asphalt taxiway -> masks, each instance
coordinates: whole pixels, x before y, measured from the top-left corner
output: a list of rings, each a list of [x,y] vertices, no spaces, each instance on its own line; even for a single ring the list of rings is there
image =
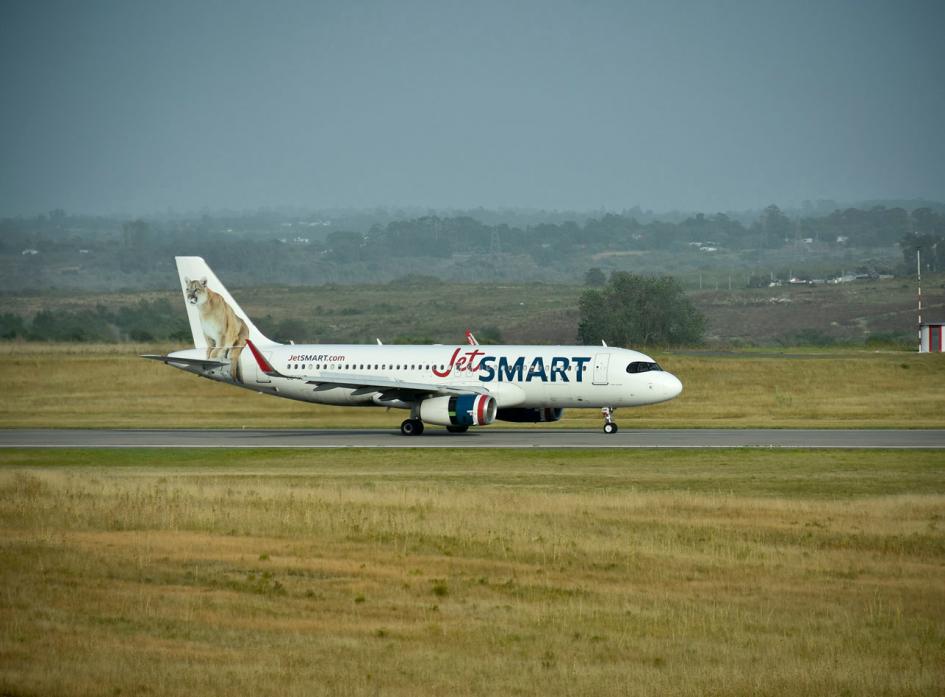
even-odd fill
[[[107,430],[77,429],[0,429],[0,448],[401,448],[534,448],[538,449],[719,448],[838,448],[861,449],[945,449],[945,430],[706,429],[623,429],[611,436],[597,430],[547,429],[481,429],[462,434],[449,434],[443,429],[429,427],[422,436],[404,437],[396,430],[269,430],[247,429],[194,430],[122,429]]]

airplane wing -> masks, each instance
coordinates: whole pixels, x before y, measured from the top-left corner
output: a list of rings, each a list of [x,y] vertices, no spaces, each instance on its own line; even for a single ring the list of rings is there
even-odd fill
[[[379,391],[401,391],[417,394],[436,394],[449,395],[472,394],[490,394],[489,390],[479,385],[443,384],[404,381],[396,378],[388,378],[377,376],[366,376],[352,375],[336,376],[331,374],[300,377],[286,375],[276,370],[268,360],[262,355],[251,341],[247,339],[247,344],[260,370],[269,376],[297,380],[305,380],[306,384],[339,386],[369,389],[373,388]]]
[[[139,357],[160,361],[166,364],[173,365],[184,368],[195,368],[200,370],[204,370],[229,365],[229,363],[211,360],[198,359],[160,355],[144,354]]]
[[[364,388],[376,388],[380,391],[399,390],[415,393],[451,395],[470,394],[489,394],[488,390],[480,385],[442,384],[403,381],[395,378],[384,378],[376,376],[366,376],[348,375],[344,376],[307,376],[306,384],[320,385],[324,384],[331,385]]]

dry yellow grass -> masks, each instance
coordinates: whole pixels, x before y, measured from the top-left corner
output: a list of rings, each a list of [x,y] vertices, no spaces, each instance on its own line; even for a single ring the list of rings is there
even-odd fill
[[[945,679],[945,456],[935,452],[475,453],[367,452],[70,452],[4,451],[0,461],[0,694],[403,695],[710,695],[941,694]]]
[[[169,351],[167,346],[18,344],[0,344],[0,382],[4,387],[4,399],[0,407],[0,427],[275,427],[298,428],[371,427],[396,428],[404,417],[403,411],[359,408],[348,409],[317,406],[271,397],[200,379],[166,366],[138,358],[139,353]],[[627,427],[945,427],[945,355],[861,352],[791,359],[767,356],[713,357],[679,355],[657,355],[663,365],[681,378],[686,388],[681,396],[668,404],[619,411],[618,422]],[[535,427],[599,427],[602,422],[598,410],[567,410],[563,421]]]

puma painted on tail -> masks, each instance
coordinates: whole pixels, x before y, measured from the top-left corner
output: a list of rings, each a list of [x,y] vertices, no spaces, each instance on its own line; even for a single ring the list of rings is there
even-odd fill
[[[207,359],[217,359],[224,358],[230,361],[230,375],[235,382],[241,382],[239,362],[240,355],[250,334],[246,324],[234,311],[220,294],[208,288],[206,278],[195,279],[185,278],[185,295],[188,303],[197,307],[202,330],[207,343]]]

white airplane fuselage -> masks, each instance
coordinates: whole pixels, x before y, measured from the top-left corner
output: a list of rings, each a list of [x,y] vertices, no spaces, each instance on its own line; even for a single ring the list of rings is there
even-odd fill
[[[261,353],[283,377],[264,374],[250,351],[243,351],[239,358],[242,381],[234,381],[226,368],[199,372],[206,377],[261,392],[313,403],[346,406],[391,406],[408,408],[408,401],[395,398],[398,385],[425,384],[482,391],[494,397],[498,408],[595,407],[633,407],[659,403],[676,397],[682,390],[681,382],[669,372],[656,369],[639,372],[627,372],[632,364],[656,365],[652,358],[637,351],[612,347],[576,346],[480,345],[296,345],[258,347]],[[168,358],[206,358],[206,349],[191,349],[170,353]],[[391,382],[383,387],[347,386],[340,382],[348,378],[368,383],[373,378]],[[328,377],[332,383],[319,381]]]

